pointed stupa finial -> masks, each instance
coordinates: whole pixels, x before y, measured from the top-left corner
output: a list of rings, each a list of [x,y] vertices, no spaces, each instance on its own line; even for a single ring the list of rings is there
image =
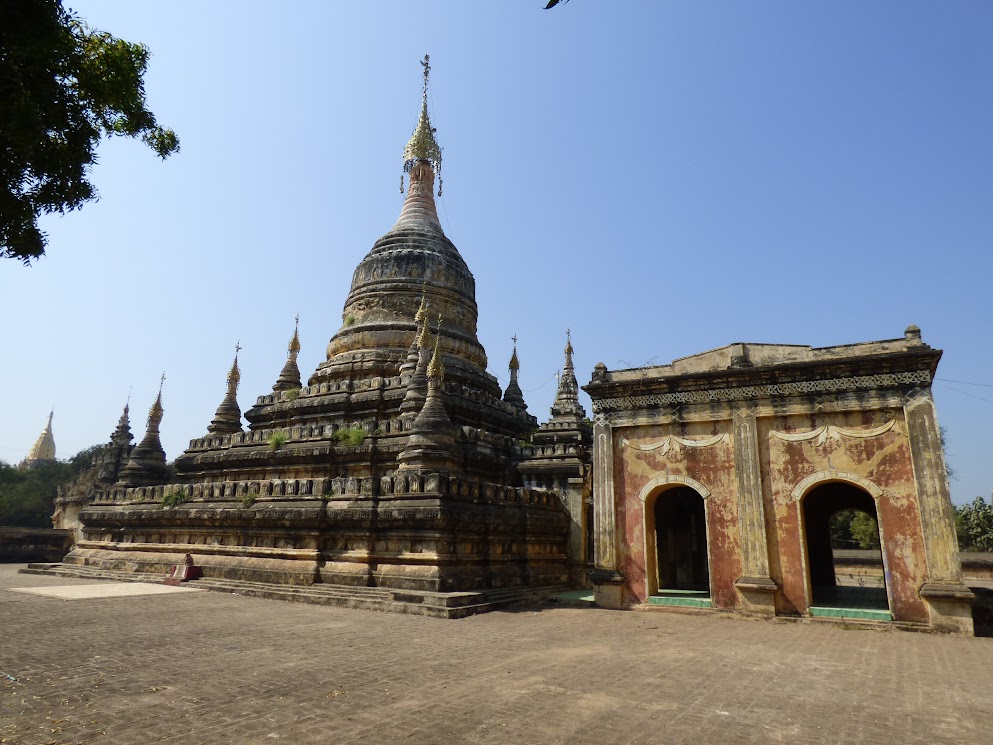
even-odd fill
[[[420,324],[426,320],[427,316],[428,305],[426,291],[422,291],[422,295],[420,304],[415,316],[415,323]]]
[[[578,395],[579,389],[574,369],[573,358],[574,349],[571,343],[571,330],[567,330],[567,342],[564,352],[564,364],[558,381],[556,397],[551,408],[553,419],[564,416],[575,419],[581,419],[585,416],[585,412],[580,403]]]
[[[401,376],[410,374],[415,370],[419,356],[419,351],[422,330],[424,326],[427,317],[428,305],[426,287],[422,289],[422,294],[419,307],[415,314],[415,333],[414,338],[409,348],[407,356],[405,360],[401,365],[399,369]]]
[[[296,315],[294,331],[287,348],[288,352],[287,359],[272,390],[278,392],[286,390],[301,389],[302,383],[297,358],[301,345],[299,339],[299,315]]]
[[[115,430],[111,436],[111,442],[117,444],[126,444],[131,442],[132,438],[132,434],[130,429],[129,414],[129,410],[130,390],[129,395]]]
[[[510,372],[510,380],[505,390],[503,398],[504,401],[525,412],[527,407],[523,394],[518,382],[518,376],[520,365],[516,349],[517,339],[516,334],[512,337],[513,345],[513,351],[509,363],[508,368]]]
[[[163,371],[157,396],[150,410],[145,434],[141,442],[134,448],[126,465],[120,472],[118,484],[125,487],[145,486],[165,483],[168,477],[166,466],[166,457],[160,441],[159,426],[164,412],[161,401],[165,375]]]
[[[238,355],[241,349],[239,341],[235,349],[235,357],[227,377],[227,390],[207,430],[211,434],[228,434],[242,431],[241,422],[241,413],[237,401],[237,390],[240,379],[240,372],[238,364]]]
[[[404,173],[411,174],[418,162],[427,162],[433,171],[439,178],[439,197],[442,193],[441,173],[442,157],[442,150],[435,137],[436,129],[431,126],[428,110],[428,92],[430,69],[430,57],[426,54],[421,64],[423,69],[422,105],[418,120],[411,137],[404,150]],[[401,176],[401,193],[403,190],[403,176]]]
[[[443,319],[439,313],[437,321],[437,330],[433,354],[427,369],[427,375],[429,379],[435,379],[440,382],[444,376],[444,366],[441,357],[440,350],[441,328]]]
[[[430,341],[431,337],[426,303],[422,303],[424,310],[423,319],[420,323],[418,336],[410,348],[407,360],[401,368],[401,374],[406,373],[410,375],[406,382],[407,388],[401,406],[401,419],[410,419],[416,416],[420,410],[425,399],[428,387],[430,347]]]
[[[164,382],[166,378],[164,371],[160,379],[160,387],[156,398],[149,411],[147,423],[148,430],[154,429],[158,432],[158,427],[164,414],[164,410],[162,404],[162,393]]]
[[[295,327],[293,335],[288,345],[288,354],[295,359],[301,348],[298,334],[299,320],[299,313],[295,317]]]
[[[420,333],[418,337],[417,344],[420,349],[427,349],[430,345],[430,329],[426,318],[425,321],[421,326]]]
[[[433,355],[427,368],[427,387],[419,410],[411,421],[408,441],[397,457],[399,470],[438,471],[450,471],[458,467],[453,424],[444,405],[443,385],[444,369],[440,348],[442,318],[439,314]],[[402,406],[412,403],[406,396]],[[410,412],[400,416],[409,420]],[[408,394],[412,393],[412,387],[408,387]],[[423,356],[418,371],[423,363]]]
[[[443,379],[444,375],[444,367],[440,353],[440,333],[436,338],[434,350],[431,360],[428,366],[427,373],[429,379],[435,379],[439,381]]]
[[[240,371],[238,363],[238,355],[241,349],[239,340],[236,344],[234,360],[227,376],[228,390],[231,391],[236,391],[240,381]]]

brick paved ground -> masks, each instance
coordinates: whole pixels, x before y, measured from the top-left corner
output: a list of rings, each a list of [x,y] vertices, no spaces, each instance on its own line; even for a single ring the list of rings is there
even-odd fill
[[[491,743],[993,743],[993,641],[894,631],[881,632],[698,615],[549,608],[495,613],[452,621],[285,603],[210,592],[66,601],[7,591],[11,587],[76,584],[89,581],[16,574],[15,565],[0,565],[0,743],[43,743],[183,743]]]

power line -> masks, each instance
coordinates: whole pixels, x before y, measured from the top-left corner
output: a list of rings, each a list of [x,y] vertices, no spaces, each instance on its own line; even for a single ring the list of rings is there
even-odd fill
[[[993,384],[977,383],[972,382],[955,380],[942,378],[935,378],[935,381],[947,382],[952,383],[962,384],[981,387],[993,388]]]
[[[991,399],[969,393],[950,386],[947,388],[952,391],[960,393],[962,395],[990,403],[993,403],[993,399]]]

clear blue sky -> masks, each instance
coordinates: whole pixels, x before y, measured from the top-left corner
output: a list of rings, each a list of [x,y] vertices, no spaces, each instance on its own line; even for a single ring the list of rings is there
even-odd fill
[[[133,429],[139,439],[163,369],[165,373],[163,441],[170,460],[206,428],[221,398],[235,343],[242,342],[242,410],[270,389],[283,363],[295,313],[301,314],[301,371],[309,376],[338,325],[354,267],[399,213],[401,154],[419,111],[421,56],[433,57],[431,112],[445,154],[442,223],[476,276],[480,338],[490,355],[490,370],[504,381],[513,333],[520,337],[521,383],[532,412],[546,419],[567,327],[572,329],[581,384],[599,360],[611,368],[663,362],[735,341],[828,345],[901,336],[908,323],[919,324],[926,342],[945,350],[938,377],[993,386],[993,304],[989,299],[993,218],[993,5],[989,0],[763,3],[576,0],[546,13],[543,0],[471,2],[194,2],[68,1],[93,26],[152,48],[147,90],[151,107],[182,139],[182,152],[162,163],[136,141],[106,142],[93,175],[102,199],[66,216],[46,218],[49,255],[28,270],[9,260],[0,264],[0,292],[6,309],[0,459],[21,460],[55,404],[55,435],[61,457],[107,439],[132,385]],[[993,388],[940,381],[934,387],[941,423],[947,427],[955,502],[990,495],[993,479],[989,441]]]

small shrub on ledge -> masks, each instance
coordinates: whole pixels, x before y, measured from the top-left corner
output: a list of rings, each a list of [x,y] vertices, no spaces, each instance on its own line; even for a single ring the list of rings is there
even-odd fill
[[[269,446],[272,451],[279,451],[287,441],[287,435],[282,432],[274,432],[270,437],[268,441]]]
[[[185,490],[171,490],[163,495],[162,502],[163,507],[167,509],[178,507],[180,505],[192,500],[192,496],[188,495]]]
[[[342,444],[352,446],[361,445],[366,436],[365,430],[359,427],[344,427],[335,432],[333,436],[336,440]]]

